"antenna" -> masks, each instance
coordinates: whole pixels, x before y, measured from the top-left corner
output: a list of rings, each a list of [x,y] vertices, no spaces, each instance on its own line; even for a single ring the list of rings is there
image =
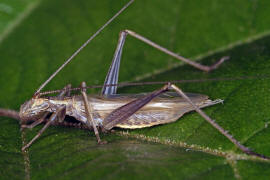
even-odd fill
[[[102,30],[108,25],[119,15],[132,3],[135,1],[133,0],[131,0],[122,8],[111,18],[101,27],[87,40],[84,44],[69,57],[54,73],[41,85],[35,93],[35,95],[39,93],[61,70],[76,56],[79,52],[91,42]]]

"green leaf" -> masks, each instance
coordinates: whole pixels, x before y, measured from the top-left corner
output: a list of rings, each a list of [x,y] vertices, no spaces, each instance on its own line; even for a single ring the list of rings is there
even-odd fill
[[[19,0],[15,0],[11,1],[7,0],[2,0],[0,3],[0,21],[1,19],[0,26],[0,42],[8,36],[16,27],[17,26],[26,18],[39,3],[39,1],[37,0],[22,0],[24,1]]]
[[[213,0],[199,1],[174,1],[136,1],[108,27],[99,35],[62,71],[48,85],[45,90],[62,89],[68,82],[77,87],[83,80],[90,84],[102,84],[111,61],[117,43],[119,31],[126,29],[130,29],[179,54],[210,65],[223,56],[231,56],[230,60],[224,63],[219,69],[209,73],[204,73],[182,63],[129,36],[124,49],[120,73],[120,81],[169,81],[183,79],[209,79],[202,82],[178,84],[184,91],[205,94],[212,99],[224,99],[224,103],[203,109],[206,113],[242,143],[257,152],[270,156],[270,139],[268,125],[270,121],[270,84],[269,80],[270,54],[270,31],[269,0],[257,1],[218,1]],[[30,141],[42,126],[21,133],[18,121],[7,118],[0,117],[0,152],[0,176],[4,179],[72,179],[80,177],[86,179],[163,179],[167,178],[174,179],[268,179],[270,174],[268,170],[270,163],[244,154],[196,113],[189,113],[174,123],[142,129],[129,131],[117,129],[115,134],[104,134],[100,137],[110,143],[98,146],[93,132],[78,129],[62,127],[51,127],[30,147],[28,152],[21,153],[22,140]],[[0,85],[0,107],[18,110],[21,104],[30,98],[38,87],[92,34],[121,8],[128,1],[74,1],[70,0],[48,1],[27,1],[23,4],[16,3],[14,14],[2,16],[1,5],[11,6],[8,2],[0,3],[0,19],[1,23],[0,32]],[[151,91],[161,86],[128,87],[119,89],[123,93],[135,93]],[[100,90],[91,90],[90,93],[96,93]],[[211,81],[214,77],[220,80]]]

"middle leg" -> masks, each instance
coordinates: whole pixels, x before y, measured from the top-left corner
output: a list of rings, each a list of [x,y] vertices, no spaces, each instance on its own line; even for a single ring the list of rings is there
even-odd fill
[[[92,106],[91,105],[88,100],[86,92],[86,84],[87,83],[83,82],[81,84],[81,91],[84,103],[86,116],[87,116],[87,121],[86,125],[91,128],[91,125],[93,129],[96,137],[97,138],[97,142],[100,144],[103,144],[107,142],[105,141],[101,141],[97,127],[97,125],[94,118],[92,114],[93,110]]]

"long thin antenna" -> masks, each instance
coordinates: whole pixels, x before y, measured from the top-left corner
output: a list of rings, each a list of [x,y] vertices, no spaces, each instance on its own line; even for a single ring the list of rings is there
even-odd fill
[[[93,39],[108,25],[119,15],[132,3],[135,1],[133,0],[131,0],[121,9],[110,19],[99,29],[93,35],[77,50],[57,69],[45,82],[41,85],[35,93],[35,95],[39,93],[61,70],[77,55],[86,45],[90,43],[92,39]]]
[[[269,79],[270,77],[270,76],[266,75],[261,75],[263,76],[244,76],[229,78],[231,77],[219,78],[201,79],[194,79],[188,80],[190,79],[185,80],[181,80],[163,81],[156,81],[138,82],[126,82],[115,84],[109,84],[105,85],[106,87],[109,86],[115,86],[120,87],[133,86],[152,85],[157,85],[161,84],[162,85],[170,83],[176,84],[181,83],[193,83],[202,82],[221,81],[227,81],[242,80],[246,80],[265,79]],[[56,90],[52,90],[39,93],[39,97],[42,96],[46,95],[51,94],[59,93],[63,91],[63,89],[60,89]],[[105,86],[103,85],[93,85],[92,86],[88,86],[85,88],[89,89],[102,88]],[[81,87],[76,87],[74,88],[70,88],[69,91],[77,91],[81,90]],[[1,116],[1,112],[0,110],[0,114]]]

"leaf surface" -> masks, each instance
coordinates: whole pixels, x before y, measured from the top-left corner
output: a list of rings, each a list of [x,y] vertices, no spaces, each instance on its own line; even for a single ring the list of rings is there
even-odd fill
[[[269,4],[268,0],[258,1],[218,1],[211,0],[203,1],[150,1],[136,1],[94,40],[47,86],[44,90],[60,89],[70,82],[75,88],[82,80],[90,84],[102,84],[111,61],[120,30],[130,29],[177,53],[205,64],[211,64],[223,56],[231,56],[230,60],[224,63],[219,69],[209,73],[204,73],[181,63],[174,59],[135,39],[128,37],[124,49],[120,73],[120,81],[169,81],[183,79],[209,79],[204,82],[177,84],[186,92],[206,94],[212,99],[224,99],[224,103],[203,110],[242,143],[260,153],[270,156],[269,116],[270,92],[269,72],[270,44],[269,32],[270,26]],[[158,179],[252,179],[256,178],[265,179],[269,177],[269,162],[255,159],[245,155],[197,114],[189,113],[175,123],[130,131],[116,129],[116,134],[104,134],[101,138],[110,142],[105,145],[97,146],[93,132],[63,127],[50,127],[30,148],[27,154],[21,154],[22,139],[30,140],[42,126],[22,134],[18,122],[8,118],[0,118],[0,152],[0,175],[5,179],[72,179],[80,177],[87,179],[145,179],[151,177]],[[127,1],[81,1],[62,0],[56,1],[44,0],[42,1],[26,1],[24,5],[18,4],[17,16],[13,15],[0,16],[1,25],[0,30],[0,85],[0,107],[18,110],[21,104],[32,96],[36,89],[92,34],[121,8]],[[153,91],[161,86],[121,87],[121,93],[135,93]],[[37,3],[21,21],[16,18],[33,3]],[[9,23],[19,22],[9,31]],[[98,93],[98,90],[89,90],[89,93]],[[239,78],[230,81],[223,78]],[[216,81],[209,81],[214,78],[222,78]]]

